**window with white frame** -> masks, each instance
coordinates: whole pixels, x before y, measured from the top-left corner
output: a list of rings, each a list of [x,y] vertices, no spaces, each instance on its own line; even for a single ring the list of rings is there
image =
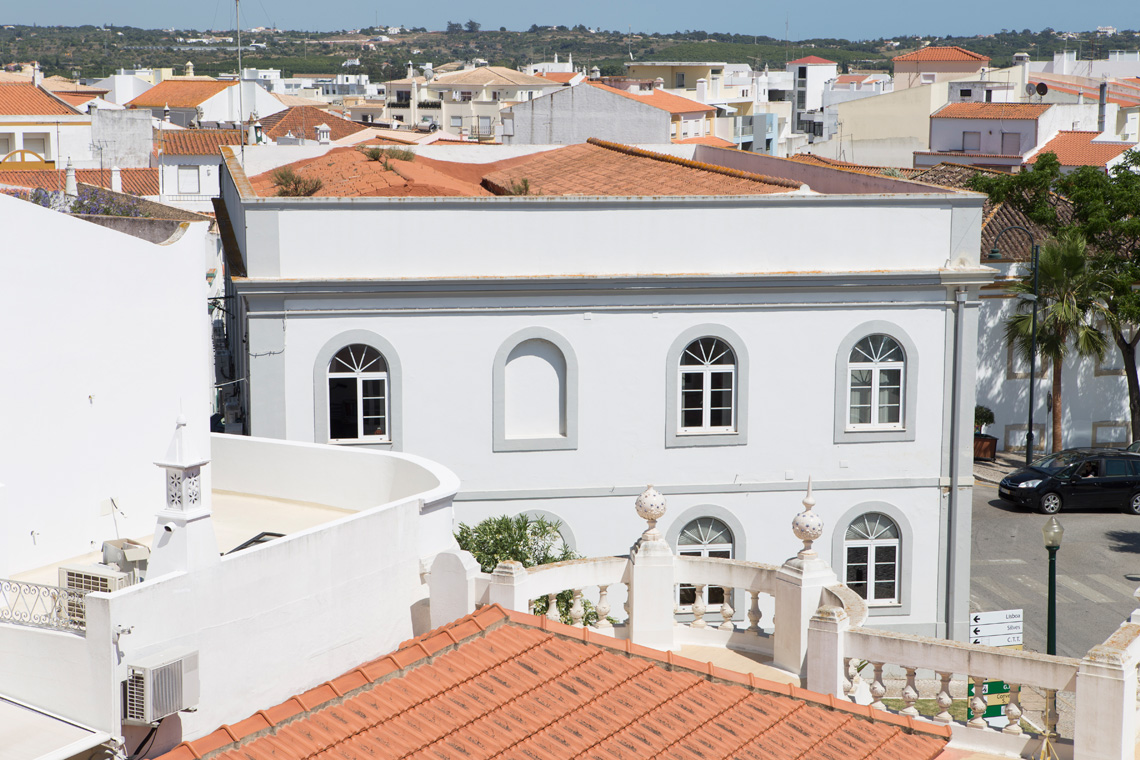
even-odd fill
[[[678,538],[678,552],[679,556],[704,557],[730,559],[734,558],[734,539],[731,531],[725,523],[712,517],[702,517],[688,523],[682,530]],[[708,586],[703,589],[702,599],[707,608],[718,608],[724,601],[724,588],[715,586]],[[678,603],[684,611],[689,611],[696,599],[697,588],[689,584],[678,584]]]
[[[848,376],[849,384],[847,430],[878,429],[900,429],[903,424],[903,399],[905,356],[901,347],[892,337],[882,334],[868,335],[857,343],[850,353],[848,364]]]
[[[454,115],[450,117],[450,126],[455,129],[458,129],[462,128],[462,116]]]
[[[179,194],[199,194],[200,190],[199,171],[199,167],[195,165],[180,165],[177,169],[177,185]]]
[[[717,433],[732,432],[736,430],[735,410],[736,358],[732,349],[726,342],[714,337],[703,337],[690,343],[683,351],[679,362],[678,405],[679,410],[678,431],[684,434]]]
[[[895,522],[882,513],[870,512],[857,517],[847,528],[844,544],[844,583],[872,605],[895,604],[899,603],[899,572],[900,558],[899,529]]]
[[[329,437],[332,442],[390,441],[389,400],[390,396],[388,366],[380,352],[366,344],[352,344],[338,351],[331,360],[328,370]]]

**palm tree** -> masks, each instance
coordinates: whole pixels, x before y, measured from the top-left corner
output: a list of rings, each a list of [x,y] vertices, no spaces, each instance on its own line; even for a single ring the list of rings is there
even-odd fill
[[[1078,355],[1103,358],[1107,347],[1107,338],[1095,325],[1095,319],[1103,310],[1103,303],[1099,298],[1100,282],[1088,260],[1085,239],[1078,231],[1064,231],[1056,238],[1051,238],[1041,247],[1038,263],[1038,294],[1036,305],[1038,310],[1037,349],[1040,355],[1050,360],[1052,367],[1052,450],[1056,452],[1062,449],[1062,368],[1064,359],[1074,348]],[[1026,358],[1032,354],[1033,270],[1010,283],[1009,290],[1017,296],[1029,296],[1018,301],[1016,313],[1007,318],[1006,337]]]

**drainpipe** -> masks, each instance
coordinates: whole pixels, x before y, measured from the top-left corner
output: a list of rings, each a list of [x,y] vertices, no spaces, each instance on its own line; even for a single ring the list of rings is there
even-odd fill
[[[1097,127],[1098,133],[1103,133],[1105,130],[1105,124],[1106,116],[1105,116],[1107,100],[1107,81],[1102,81],[1099,86],[1098,118]]]
[[[948,502],[948,535],[947,548],[946,639],[954,639],[955,611],[957,600],[961,593],[969,594],[969,585],[964,589],[957,588],[956,571],[965,562],[968,571],[969,566],[968,559],[959,555],[960,519],[960,439],[959,418],[961,414],[963,386],[961,375],[962,364],[964,311],[967,299],[967,290],[962,286],[955,292],[953,373],[952,378],[950,437],[950,490]],[[966,508],[971,509],[972,505],[967,503]],[[968,528],[965,535],[969,538]]]

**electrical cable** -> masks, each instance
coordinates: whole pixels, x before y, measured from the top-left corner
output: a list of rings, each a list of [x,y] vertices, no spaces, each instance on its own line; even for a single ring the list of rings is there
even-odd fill
[[[161,725],[162,719],[161,719],[154,725],[153,725],[148,733],[134,753],[128,756],[127,760],[136,760],[149,750],[158,729]]]

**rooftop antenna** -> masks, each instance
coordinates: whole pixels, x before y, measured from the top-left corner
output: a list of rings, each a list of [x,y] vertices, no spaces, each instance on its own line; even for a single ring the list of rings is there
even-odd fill
[[[237,49],[238,71],[237,79],[239,99],[239,130],[244,131],[244,110],[243,97],[241,44],[240,23],[240,0],[235,0],[235,9]],[[244,152],[245,140],[243,135],[239,142],[241,158],[243,165],[245,160]]]

